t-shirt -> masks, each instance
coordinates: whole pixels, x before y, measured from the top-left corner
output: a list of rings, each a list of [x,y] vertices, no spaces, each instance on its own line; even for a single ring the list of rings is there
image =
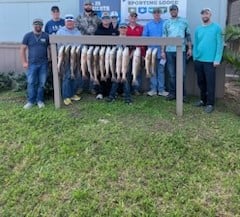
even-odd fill
[[[109,26],[109,28],[104,27],[102,24],[100,24],[97,29],[95,33],[95,35],[104,35],[115,36],[119,35],[119,34],[118,30],[114,29],[112,25]]]
[[[187,50],[186,49],[185,47],[186,35],[190,35],[190,32],[189,25],[186,19],[184,18],[178,17],[176,18],[171,18],[165,21],[163,29],[163,37],[179,37],[183,39],[183,51]],[[176,52],[176,46],[169,45],[166,47],[166,51],[169,52]]]
[[[59,29],[61,27],[65,25],[65,23],[64,19],[61,18],[61,19],[57,21],[51,20],[48,21],[45,26],[45,32],[49,34],[56,34],[56,33]]]
[[[153,20],[147,23],[144,28],[142,36],[149,37],[162,37],[163,33],[163,30],[164,20],[160,19],[159,21]],[[148,46],[151,48],[158,48],[158,51],[157,56],[160,60],[161,56],[161,47],[159,46]]]
[[[47,53],[49,44],[49,36],[47,33],[43,32],[39,33],[41,34],[36,34],[33,32],[28,32],[24,37],[22,43],[28,47],[28,62],[31,64],[44,64],[48,62],[48,57]]]
[[[222,31],[219,25],[214,23],[209,24],[211,25],[204,26],[200,26],[196,29],[195,34],[195,39],[193,49],[193,56],[194,60],[196,60],[204,62],[216,62],[220,63],[222,57],[223,51],[223,40]]]

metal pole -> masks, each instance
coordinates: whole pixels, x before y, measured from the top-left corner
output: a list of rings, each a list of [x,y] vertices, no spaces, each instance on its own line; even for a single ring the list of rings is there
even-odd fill
[[[176,75],[176,110],[177,116],[182,116],[183,114],[183,57],[182,46],[177,45],[177,58],[176,68],[177,66]]]

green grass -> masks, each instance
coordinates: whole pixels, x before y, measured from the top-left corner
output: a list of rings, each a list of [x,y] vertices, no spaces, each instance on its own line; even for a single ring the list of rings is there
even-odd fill
[[[0,94],[0,217],[45,216],[49,217],[78,216],[88,217],[99,216],[170,216],[191,216],[196,217],[219,216],[223,217],[240,216],[240,117],[231,112],[223,101],[218,102],[214,113],[207,115],[199,108],[195,108],[190,104],[184,105],[184,115],[181,119],[175,115],[175,102],[168,102],[161,98],[140,96],[135,98],[133,105],[126,105],[120,100],[109,104],[97,101],[88,95],[84,95],[82,100],[70,107],[56,110],[52,102],[48,100],[46,108],[40,110],[36,107],[28,111],[22,109],[25,100],[24,93],[17,93],[5,92]]]

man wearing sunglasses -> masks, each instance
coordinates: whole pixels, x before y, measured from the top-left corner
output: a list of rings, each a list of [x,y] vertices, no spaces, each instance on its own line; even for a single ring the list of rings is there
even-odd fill
[[[92,1],[90,0],[85,0],[84,3],[84,12],[82,16],[80,14],[76,19],[76,24],[82,35],[94,35],[96,30],[98,26],[101,22],[100,18],[97,16],[96,12],[93,11],[92,6]]]
[[[155,49],[153,48],[158,48],[156,64],[156,71],[151,73],[153,73],[153,74],[150,80],[150,91],[147,92],[148,96],[154,96],[158,94],[160,96],[167,96],[168,94],[169,93],[165,91],[165,77],[164,64],[160,64],[161,62],[159,61],[164,60],[165,63],[165,55],[161,56],[161,47],[159,46],[150,46],[150,48]],[[164,21],[161,17],[161,12],[160,8],[154,8],[153,13],[153,20],[146,24],[144,28],[143,35],[143,36],[148,37],[162,37],[163,33],[163,27]]]
[[[183,101],[187,103],[186,96],[185,86],[186,70],[186,55],[188,58],[192,56],[192,47],[190,31],[189,26],[187,20],[183,18],[178,16],[178,14],[179,10],[177,5],[171,5],[169,8],[171,18],[167,20],[164,24],[163,31],[163,37],[181,37],[183,41]],[[170,45],[165,48],[167,49],[162,49],[162,56],[166,55],[169,81],[169,95],[165,98],[168,100],[175,100],[176,98],[176,46],[174,46]],[[186,47],[185,42],[187,42],[187,50],[186,52]]]
[[[43,20],[38,18],[33,20],[33,30],[25,35],[23,39],[22,44],[20,48],[20,55],[23,67],[27,70],[27,98],[28,102],[24,105],[23,109],[30,109],[36,103],[40,109],[45,107],[44,102],[44,88],[47,76],[48,62],[49,35],[42,31],[43,25]],[[27,56],[27,50],[28,52],[28,59]]]

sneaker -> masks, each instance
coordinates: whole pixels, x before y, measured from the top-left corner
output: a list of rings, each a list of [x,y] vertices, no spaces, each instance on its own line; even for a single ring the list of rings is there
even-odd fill
[[[201,100],[199,101],[198,101],[195,103],[194,104],[195,107],[201,107],[207,105]]]
[[[157,95],[157,92],[152,90],[150,91],[148,91],[147,94],[149,96],[153,96]]]
[[[78,101],[82,98],[76,95],[75,94],[72,98],[71,96],[71,100],[76,101]]]
[[[205,109],[206,114],[207,113],[209,113],[213,112],[214,108],[212,105],[207,105]]]
[[[72,102],[70,98],[67,98],[63,100],[64,104],[68,106],[68,105],[72,104]]]
[[[44,106],[46,105],[42,102],[38,102],[37,104],[39,109],[46,107]]]
[[[33,104],[29,102],[25,104],[23,108],[25,109],[29,109],[33,107]]]
[[[130,100],[125,100],[125,103],[129,105],[132,105],[132,100],[128,99]]]
[[[101,100],[103,99],[103,95],[101,94],[97,94],[96,99]]]
[[[114,102],[115,100],[115,99],[111,97],[107,97],[106,100],[106,102]]]
[[[164,97],[168,96],[169,92],[163,91],[162,91],[157,94],[160,96],[164,96]]]
[[[135,90],[134,92],[133,90],[133,95],[138,96],[142,95],[141,94],[139,91]]]
[[[171,94],[168,94],[166,97],[167,102],[168,101],[171,101],[176,99],[176,96]]]

